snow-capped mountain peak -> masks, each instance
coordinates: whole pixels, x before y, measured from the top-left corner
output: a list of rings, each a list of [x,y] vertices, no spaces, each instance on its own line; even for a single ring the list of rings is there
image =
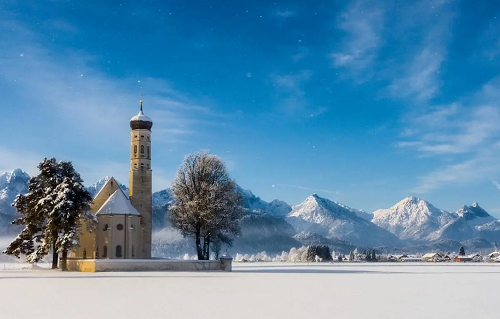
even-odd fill
[[[11,172],[6,172],[0,175],[0,214],[11,216],[15,213],[15,209],[11,206],[13,202],[18,194],[27,193],[28,189],[28,184],[30,177],[28,174],[20,169],[17,169]]]
[[[14,190],[19,190],[19,192],[24,192],[27,188],[26,186],[30,178],[30,177],[27,173],[20,169],[16,169],[11,172],[6,172],[0,175],[0,189],[8,188]]]
[[[102,188],[112,177],[108,176],[105,176],[92,185],[88,187],[87,188],[88,193],[89,192],[92,197],[95,197],[99,192]],[[123,184],[119,183],[120,188],[124,191],[125,195],[129,193],[129,191],[128,187]]]
[[[480,207],[478,203],[474,203],[470,206],[463,205],[456,213],[461,217],[463,217],[467,220],[472,220],[478,218],[487,218],[492,216],[484,210],[484,209]]]
[[[292,207],[292,211],[288,215],[287,220],[293,225],[297,232],[312,232],[330,239],[339,239],[358,244],[370,246],[389,245],[398,245],[397,240],[394,236],[385,230],[378,227],[369,221],[358,216],[354,210],[344,205],[318,196],[319,195],[313,194],[300,204]]]
[[[374,212],[372,222],[383,228],[387,229],[401,239],[422,240],[455,218],[453,215],[443,210],[438,209],[428,202],[414,196],[410,196],[405,198],[393,206],[387,209],[380,209]]]
[[[250,190],[246,190],[241,187],[237,184],[236,189],[242,196],[244,201],[244,207],[251,211],[256,212],[263,212],[268,213],[274,216],[278,216],[283,217],[287,215],[291,211],[291,207],[286,202],[279,200],[275,199],[269,203],[254,195]]]

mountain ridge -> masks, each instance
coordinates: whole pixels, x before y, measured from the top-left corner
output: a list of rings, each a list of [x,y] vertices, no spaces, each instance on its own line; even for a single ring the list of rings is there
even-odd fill
[[[242,237],[235,239],[235,244],[242,248],[256,252],[264,250],[271,252],[291,249],[290,245],[297,245],[317,242],[332,245],[344,250],[356,246],[370,247],[379,246],[408,246],[421,244],[430,247],[453,247],[462,242],[472,246],[483,247],[489,246],[484,242],[500,241],[500,222],[476,203],[461,206],[456,212],[451,213],[435,207],[425,200],[412,196],[407,197],[389,208],[377,210],[371,214],[313,194],[297,205],[291,206],[277,198],[268,203],[237,184],[237,190],[244,198],[245,216],[242,222]],[[0,174],[0,232],[14,231],[10,223],[16,216],[15,210],[11,205],[17,195],[28,191],[29,175],[20,169]],[[173,199],[169,189],[164,189],[153,193],[153,225],[155,232],[170,228],[167,216],[168,207]],[[110,177],[104,177],[86,188],[94,197]],[[119,185],[128,194],[128,189],[124,184]],[[164,242],[162,248],[169,244]]]

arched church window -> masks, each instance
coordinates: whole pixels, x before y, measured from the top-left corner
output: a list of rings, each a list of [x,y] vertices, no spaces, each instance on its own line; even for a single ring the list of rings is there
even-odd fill
[[[104,245],[103,250],[102,258],[103,256],[103,258],[107,258],[107,245]]]
[[[144,145],[141,145],[141,154],[144,154]]]
[[[117,224],[116,229],[119,230],[123,230],[123,225],[121,224]]]
[[[150,146],[147,146],[147,154],[149,158],[150,155]]]
[[[110,228],[109,227],[108,224],[105,224],[103,230],[106,231]]]
[[[86,259],[87,257],[87,252],[85,247],[83,250],[83,259]]]
[[[137,152],[137,145],[134,145],[134,154],[138,153]]]
[[[121,245],[117,245],[116,248],[116,257],[122,257],[122,247]]]

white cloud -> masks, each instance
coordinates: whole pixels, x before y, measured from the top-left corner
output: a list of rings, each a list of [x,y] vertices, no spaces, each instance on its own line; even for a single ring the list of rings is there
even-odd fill
[[[334,52],[330,56],[334,67],[340,68],[341,67],[348,68],[354,75],[359,76],[361,71],[371,67],[380,47],[382,43],[381,33],[383,32],[385,10],[380,2],[358,0],[351,3],[341,15],[338,22],[338,28],[348,34],[342,43],[342,47]]]
[[[46,125],[64,128],[65,135],[71,137],[72,146],[68,145],[57,149],[57,157],[72,160],[86,181],[91,184],[105,175],[115,175],[122,183],[128,181],[128,161],[118,163],[112,162],[113,153],[110,149],[128,139],[128,120],[138,112],[140,93],[144,92],[144,107],[146,114],[154,119],[155,143],[160,150],[162,144],[182,143],[203,131],[207,125],[218,125],[216,120],[229,115],[215,113],[211,108],[175,90],[171,84],[164,80],[148,78],[116,78],[91,66],[95,63],[95,58],[90,54],[79,51],[55,51],[44,44],[36,30],[30,30],[16,20],[3,20],[2,25],[7,31],[0,36],[0,70],[4,89],[7,87],[17,94],[16,105],[12,105],[16,110],[31,111],[31,104],[43,105]],[[36,165],[43,157],[34,152],[23,149],[1,149],[2,161],[0,165],[0,171],[12,170],[19,167],[31,174],[37,174]],[[80,158],[74,155],[72,148],[83,147],[88,150],[96,151],[87,145],[94,144],[98,147],[106,148],[108,153],[102,154],[92,162],[88,162],[88,152]],[[162,187],[168,184],[169,180],[158,175],[161,170],[155,170],[155,187]],[[66,152],[73,153],[70,159],[65,156]]]
[[[288,18],[293,17],[297,15],[297,12],[295,11],[290,10],[286,9],[287,10],[277,11],[276,10],[275,15],[282,18]]]
[[[418,116],[408,115],[404,123],[409,129],[404,135],[398,146],[416,151],[420,156],[433,157],[443,162],[442,166],[427,173],[420,177],[417,185],[412,191],[419,193],[425,193],[448,184],[466,184],[475,182],[491,180],[491,177],[500,175],[500,128],[500,104],[496,94],[491,93],[500,90],[500,78],[491,81],[483,86],[481,90],[455,103],[445,106],[438,106],[428,113]]]
[[[384,73],[391,83],[388,87],[389,93],[396,98],[409,99],[415,102],[426,102],[439,94],[442,83],[440,77],[440,70],[447,57],[447,46],[451,39],[451,28],[454,15],[450,0],[437,1],[433,0],[421,0],[406,7],[402,10],[392,32],[392,36],[399,39],[398,44],[406,50],[398,52],[399,56],[408,57],[405,59],[392,61]]]
[[[402,74],[394,79],[388,88],[392,95],[402,98],[413,98],[419,101],[424,101],[434,98],[439,91],[441,84],[439,77],[439,71],[444,58],[444,53],[442,47],[430,45],[425,47],[409,62],[404,66]]]
[[[311,78],[311,71],[304,70],[299,73],[282,75],[276,74],[271,74],[270,77],[272,83],[276,90],[278,97],[280,110],[289,114],[294,114],[305,111],[309,103],[306,98],[302,85]]]
[[[496,180],[492,180],[492,182],[496,188],[500,191],[500,182],[499,182]]]

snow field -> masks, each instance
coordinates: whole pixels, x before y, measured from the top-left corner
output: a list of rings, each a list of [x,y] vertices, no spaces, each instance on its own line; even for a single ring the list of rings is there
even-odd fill
[[[0,270],[0,296],[2,303],[0,318],[13,319],[36,318],[96,318],[251,318],[481,318],[497,318],[499,314],[496,302],[500,285],[500,264],[353,264],[310,264],[243,263],[234,265],[234,273],[199,272],[79,273],[44,270]]]

